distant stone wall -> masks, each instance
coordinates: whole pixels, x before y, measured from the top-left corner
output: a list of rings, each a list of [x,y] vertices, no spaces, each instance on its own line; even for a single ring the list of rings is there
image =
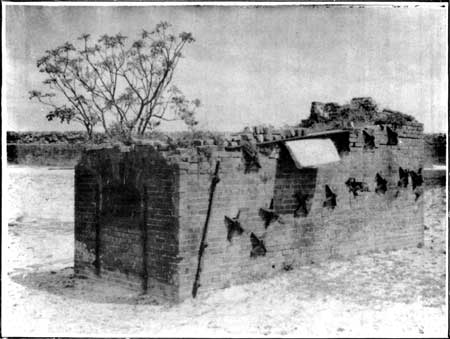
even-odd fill
[[[7,131],[7,143],[10,144],[83,144],[88,140],[86,132],[78,131],[56,132],[51,131],[49,132],[37,132],[33,131],[27,132],[21,132]],[[94,133],[94,142],[99,143],[105,141],[105,136],[101,133]]]
[[[72,131],[66,132],[17,132],[7,131],[7,163],[14,164],[32,166],[74,166],[80,159],[84,144],[86,143],[87,135],[85,132]],[[104,134],[98,133],[94,135],[94,142],[101,142],[105,140]]]
[[[81,144],[58,144],[7,144],[7,160],[9,164],[13,164],[31,166],[62,166],[73,167],[79,161],[84,146]]]
[[[446,145],[446,134],[425,134],[424,137],[425,159],[425,166],[429,166],[434,164],[437,165],[445,165],[447,152]]]
[[[77,131],[59,132],[13,132],[9,131],[7,134],[7,157],[8,163],[13,164],[32,166],[74,166],[80,158],[83,147],[88,142],[87,133]],[[206,144],[223,144],[223,134],[206,131],[184,132],[171,132],[165,133],[154,131],[146,133],[145,138],[152,139],[169,147],[185,147],[196,146]],[[95,133],[89,144],[100,144],[105,142],[107,138],[103,133]]]
[[[423,171],[423,176],[424,182],[427,187],[440,186],[446,186],[446,183],[448,174],[446,169],[444,168],[445,169],[438,168],[440,169],[432,168],[425,168]]]

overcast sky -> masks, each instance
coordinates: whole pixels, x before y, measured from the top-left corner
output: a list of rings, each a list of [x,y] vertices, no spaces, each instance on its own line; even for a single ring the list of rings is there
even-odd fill
[[[447,5],[440,4],[416,6],[385,7],[303,6],[249,7],[187,6],[105,7],[39,6],[9,5],[5,11],[5,39],[3,83],[4,87],[3,121],[10,130],[44,130],[77,129],[76,125],[62,126],[58,123],[48,123],[45,118],[45,107],[28,100],[28,90],[41,88],[42,74],[36,69],[36,61],[45,50],[67,41],[73,41],[83,33],[89,33],[95,37],[105,33],[114,34],[119,32],[133,38],[143,29],[151,30],[158,21],[169,21],[177,31],[191,31],[197,41],[185,49],[185,58],[178,65],[174,82],[189,98],[199,98],[202,103],[198,116],[202,128],[233,131],[250,125],[269,123],[278,126],[297,123],[308,116],[312,101],[347,103],[352,97],[372,96],[380,106],[411,114],[424,123],[426,132],[445,132],[447,128]]]

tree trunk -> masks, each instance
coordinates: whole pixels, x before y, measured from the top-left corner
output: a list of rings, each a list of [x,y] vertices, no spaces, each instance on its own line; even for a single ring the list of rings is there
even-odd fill
[[[85,129],[86,127],[88,137],[88,141],[92,141],[93,139],[93,127],[89,124],[85,124]]]

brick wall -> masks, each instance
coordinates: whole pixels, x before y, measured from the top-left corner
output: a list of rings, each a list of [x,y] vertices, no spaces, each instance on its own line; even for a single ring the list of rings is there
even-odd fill
[[[177,296],[176,283],[177,244],[178,224],[175,216],[177,200],[177,166],[167,163],[159,153],[145,147],[137,147],[133,152],[128,149],[104,149],[87,150],[82,159],[75,169],[75,252],[75,270],[78,275],[93,276],[96,272],[110,280],[126,284],[133,288],[144,289],[165,299],[173,299]],[[100,263],[96,265],[96,252]]]
[[[201,291],[220,288],[274,274],[279,270],[340,255],[346,256],[369,251],[415,246],[423,241],[423,223],[422,200],[416,200],[410,183],[407,188],[398,188],[398,166],[416,171],[422,166],[423,145],[420,138],[421,126],[415,125],[398,129],[400,144],[392,146],[386,145],[386,132],[378,126],[368,126],[375,136],[375,149],[365,149],[362,132],[351,134],[350,152],[341,152],[342,161],[312,169],[297,169],[285,148],[274,150],[271,157],[260,156],[262,169],[244,174],[244,163],[239,151],[218,153],[217,159],[221,161],[220,181],[213,204],[201,281]],[[184,298],[189,296],[195,276],[198,249],[207,206],[210,175],[214,167],[214,162],[192,163],[180,175],[180,255],[183,259],[180,263],[180,297]],[[268,207],[272,198],[274,202],[274,210],[281,214],[283,223],[273,222],[266,229],[259,213],[260,207]],[[235,217],[240,209],[241,226],[246,230],[240,235],[235,234],[231,240],[227,241],[227,229],[224,216]],[[354,198],[345,183],[350,176],[368,184],[370,192],[363,192]],[[265,256],[250,257],[252,246],[250,238],[251,232],[263,240],[267,251]],[[299,191],[308,197],[309,213],[305,216],[293,217],[298,205],[295,195]],[[337,196],[335,209],[323,208],[326,184]],[[388,181],[387,193],[375,193],[375,177],[378,172]],[[210,168],[202,173],[202,166]]]
[[[86,152],[76,170],[76,259],[75,266],[78,273],[95,272],[95,254],[100,253],[101,274],[107,278],[134,283],[144,288],[143,282],[148,281],[148,293],[165,299],[178,300],[190,297],[197,267],[197,256],[208,207],[209,191],[216,163],[220,160],[219,181],[213,200],[200,281],[199,293],[259,279],[296,266],[339,256],[348,256],[369,251],[416,246],[423,241],[423,213],[421,187],[411,189],[411,178],[407,187],[398,187],[399,167],[416,172],[423,164],[422,124],[410,123],[397,130],[398,144],[388,145],[386,126],[366,126],[366,131],[374,137],[374,145],[367,145],[362,128],[329,136],[340,150],[341,162],[298,170],[284,146],[276,143],[261,145],[259,155],[261,168],[249,167],[239,148],[222,149],[213,146],[169,151],[159,151],[149,145],[139,145],[132,149],[101,149]],[[229,237],[227,217],[233,220],[238,214],[243,233],[235,232]],[[281,218],[266,224],[260,209],[268,209],[273,199],[273,211]],[[364,184],[364,189],[354,196],[345,183],[351,177]],[[137,210],[136,214],[104,216],[122,204],[125,211]],[[336,206],[323,205],[327,198],[326,185],[336,196]],[[386,192],[378,187],[375,178],[378,173],[386,182]],[[266,252],[256,248],[252,235],[263,242]],[[96,250],[96,223],[100,224],[100,247]],[[97,203],[96,187],[100,186],[102,203]],[[96,207],[100,205],[100,217],[96,219]],[[118,201],[107,206],[107,199]],[[116,190],[106,190],[107,184]]]

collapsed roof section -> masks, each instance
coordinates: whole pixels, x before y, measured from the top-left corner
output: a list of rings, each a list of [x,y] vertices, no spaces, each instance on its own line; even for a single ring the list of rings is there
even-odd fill
[[[330,103],[312,102],[309,119],[302,120],[300,126],[303,127],[317,129],[327,129],[346,128],[363,125],[369,123],[376,124],[389,124],[399,128],[409,122],[417,122],[414,117],[400,112],[387,109],[380,110],[375,101],[370,97],[358,97],[351,99],[350,103],[342,105],[335,103]]]
[[[370,97],[352,98],[349,104],[340,105],[336,103],[328,103],[312,102],[310,116],[299,124],[295,126],[290,126],[280,129],[275,129],[269,126],[256,126],[252,128],[246,127],[242,132],[233,134],[225,140],[225,148],[229,150],[240,148],[243,139],[263,148],[272,144],[282,144],[287,141],[315,138],[331,138],[334,143],[338,148],[339,153],[346,150],[345,142],[341,142],[347,138],[350,131],[356,129],[362,129],[368,126],[373,126],[378,125],[382,130],[384,125],[390,125],[394,131],[407,125],[422,126],[414,117],[403,113],[386,109],[380,110],[374,100]]]

